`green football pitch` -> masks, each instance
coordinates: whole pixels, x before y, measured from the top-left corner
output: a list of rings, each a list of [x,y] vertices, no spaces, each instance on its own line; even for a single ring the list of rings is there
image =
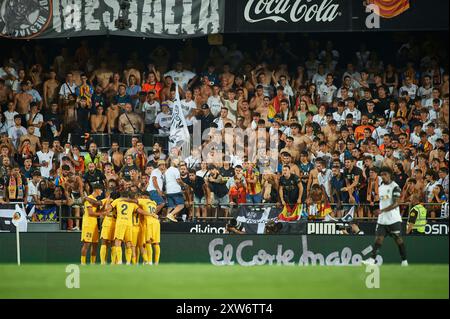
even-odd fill
[[[371,289],[366,288],[367,276],[372,275],[362,266],[336,266],[332,267],[318,266],[303,267],[299,266],[270,266],[250,267],[232,266],[220,267],[202,264],[162,264],[158,266],[128,266],[124,265],[104,266],[96,265],[80,266],[80,287],[71,289],[66,287],[66,265],[58,264],[0,265],[0,299],[11,298],[140,298],[148,299],[157,298],[179,298],[184,299],[205,298],[209,299],[246,298],[254,299],[275,298],[299,299],[306,298],[449,298],[449,265],[414,265],[407,267],[396,265],[384,265],[379,268],[380,287]]]

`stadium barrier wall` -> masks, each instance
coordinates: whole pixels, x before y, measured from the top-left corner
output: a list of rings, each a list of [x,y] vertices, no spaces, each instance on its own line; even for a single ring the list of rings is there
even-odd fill
[[[217,265],[237,264],[247,266],[258,264],[287,264],[304,265],[308,264],[343,265],[357,265],[370,254],[373,237],[316,235],[247,235],[243,236],[235,235],[183,234],[162,234],[161,251],[161,263],[211,263]],[[80,263],[80,233],[21,233],[21,255],[22,263]],[[405,239],[409,263],[427,263],[448,264],[449,258],[449,247],[448,236],[409,236]],[[14,233],[0,233],[0,263],[16,263],[16,242]],[[391,238],[386,238],[385,243],[380,252],[380,256],[382,263],[396,263],[400,262],[397,247]]]

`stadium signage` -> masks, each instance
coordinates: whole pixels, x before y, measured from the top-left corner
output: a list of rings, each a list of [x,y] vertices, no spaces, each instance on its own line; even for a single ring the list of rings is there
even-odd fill
[[[206,226],[202,226],[202,224],[196,224],[195,227],[190,228],[189,232],[191,233],[195,233],[214,234],[222,234],[226,233],[226,227],[215,227],[208,224]]]
[[[23,39],[29,39],[37,36],[43,32],[47,27],[51,19],[52,13],[52,0],[24,0],[10,1],[4,0],[0,5],[0,36],[7,37],[11,37]]]
[[[448,30],[448,10],[449,0],[434,0],[432,6],[426,1],[413,1],[401,0],[397,1],[391,0],[387,1],[377,0],[364,1],[332,0],[227,0],[227,9],[225,32],[334,32],[369,31],[395,31],[418,30]],[[372,19],[378,19],[379,23],[374,26]]]
[[[307,234],[325,234],[329,235],[340,234],[341,232],[337,230],[337,224],[335,223],[325,223],[320,222],[316,223],[308,223],[307,230]],[[339,225],[343,225],[342,223]]]
[[[199,36],[224,32],[225,0],[131,0],[128,18],[133,26],[127,30],[119,30],[115,24],[120,12],[120,5],[118,0],[99,0],[95,1],[81,0],[5,0],[0,2],[0,36],[21,39],[27,39],[36,37],[45,38],[103,35],[111,34],[124,36],[178,38]]]
[[[307,240],[307,236],[302,235],[302,247],[300,256],[296,256],[294,250],[291,249],[283,250],[283,244],[278,244],[276,253],[261,249],[251,258],[244,259],[244,250],[252,248],[254,244],[253,240],[244,240],[237,244],[235,250],[233,244],[224,244],[223,238],[216,238],[210,241],[208,249],[211,264],[218,266],[222,266],[238,264],[242,266],[273,265],[288,265],[292,266],[296,265],[300,266],[317,265],[332,265],[336,266],[353,265],[360,265],[362,260],[371,252],[372,248],[370,245],[359,253],[353,254],[352,250],[348,247],[343,247],[341,251],[334,251],[325,256],[323,253],[316,253],[308,249]],[[377,256],[377,264],[381,265],[383,262],[382,256]]]
[[[448,228],[449,228],[448,224],[443,224],[445,223],[440,224],[436,223],[437,224],[427,224],[425,227],[425,234],[428,235],[448,235]]]
[[[301,21],[308,22],[312,21],[319,22],[331,22],[335,20],[337,16],[343,14],[339,11],[340,7],[339,3],[335,3],[334,0],[323,0],[319,2],[310,3],[313,1],[295,0],[248,0],[244,12],[245,20],[250,23],[257,23],[266,20],[270,20],[275,22],[296,23]]]

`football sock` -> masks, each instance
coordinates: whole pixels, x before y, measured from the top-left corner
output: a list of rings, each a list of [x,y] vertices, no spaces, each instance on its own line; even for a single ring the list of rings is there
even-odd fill
[[[117,248],[113,245],[112,247],[111,245],[111,264],[116,264],[116,249],[114,248]]]
[[[375,259],[377,255],[377,253],[379,249],[382,246],[377,242],[375,242],[372,247],[373,249],[371,255],[372,258]]]
[[[141,254],[143,261],[145,264],[148,263],[148,257],[146,252],[144,248],[144,252]]]
[[[101,264],[106,264],[107,248],[106,244],[102,244],[100,250],[100,260]]]
[[[159,262],[160,256],[160,248],[159,244],[154,244],[153,249],[155,253],[154,262],[156,264],[160,263]]]
[[[93,256],[92,254],[90,257],[90,264],[95,264],[96,262],[96,255]]]
[[[86,256],[81,256],[81,263],[82,265],[86,265]]]
[[[123,247],[119,246],[114,247],[116,248],[116,263],[118,264],[122,264],[122,248]]]
[[[126,256],[126,262],[127,264],[131,263],[132,255],[132,248],[130,247],[126,247],[125,258]]]
[[[400,238],[396,240],[396,242],[398,246],[399,251],[402,261],[407,260],[405,244],[404,245],[404,241]]]
[[[147,256],[147,261],[150,263],[154,262],[153,261],[153,249],[151,244],[150,243],[146,243],[146,247],[145,245]]]
[[[135,250],[135,263],[139,263],[140,255],[140,247],[136,247]]]

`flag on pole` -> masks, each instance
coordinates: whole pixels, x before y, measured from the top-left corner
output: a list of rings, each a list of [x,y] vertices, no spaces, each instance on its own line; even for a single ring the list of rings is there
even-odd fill
[[[19,229],[20,232],[26,232],[27,230],[27,224],[26,213],[22,206],[21,206],[18,204],[16,204],[14,213],[12,217],[12,222],[15,227]]]
[[[169,153],[174,147],[181,148],[181,155],[183,159],[184,159],[190,156],[190,136],[188,128],[186,122],[185,116],[182,109],[181,104],[178,87],[178,83],[175,83],[176,89],[176,93],[173,110],[169,139]]]

